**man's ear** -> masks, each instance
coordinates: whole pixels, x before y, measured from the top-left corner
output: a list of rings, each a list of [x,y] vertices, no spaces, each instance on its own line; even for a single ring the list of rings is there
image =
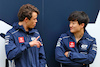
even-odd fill
[[[83,23],[82,22],[81,27],[84,28],[85,24]]]
[[[26,16],[24,20],[26,23],[28,20],[28,18]]]

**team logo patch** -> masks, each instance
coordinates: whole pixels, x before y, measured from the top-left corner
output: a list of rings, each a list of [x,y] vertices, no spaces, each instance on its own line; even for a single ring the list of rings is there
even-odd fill
[[[74,48],[75,46],[75,42],[69,42],[69,47]]]
[[[31,37],[31,39],[32,41],[36,39],[36,37]]]
[[[24,42],[24,37],[18,37],[19,43],[24,43],[25,41]]]
[[[86,50],[87,50],[88,45],[84,44],[82,44],[81,47],[81,49]]]

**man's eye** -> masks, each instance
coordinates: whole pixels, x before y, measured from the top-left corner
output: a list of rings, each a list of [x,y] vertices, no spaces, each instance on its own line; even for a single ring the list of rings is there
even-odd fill
[[[74,22],[73,24],[75,24]]]
[[[34,19],[32,20],[38,20],[36,19],[38,18]]]

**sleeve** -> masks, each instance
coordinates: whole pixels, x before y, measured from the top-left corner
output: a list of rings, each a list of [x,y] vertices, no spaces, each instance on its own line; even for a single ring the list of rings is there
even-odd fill
[[[65,44],[62,42],[62,38],[60,37],[57,43],[55,50],[55,57],[56,61],[57,61],[64,64],[71,65],[69,64],[78,65],[82,65],[82,64],[75,62],[74,62],[65,56],[64,53],[66,52],[63,45]]]
[[[7,32],[6,36],[5,37],[5,47],[7,58],[8,59],[10,60],[15,59],[20,57],[22,52],[26,49],[28,49],[30,46],[28,42],[22,43],[25,45],[17,46],[16,47],[15,41],[13,40],[15,40],[13,36],[10,32]]]
[[[39,59],[40,67],[45,67],[46,61],[45,53],[44,48],[41,37],[40,36],[40,41],[42,45],[41,47],[40,45],[39,54]]]
[[[86,64],[94,63],[93,62],[94,60],[96,55],[97,49],[96,40],[94,40],[91,44],[89,51],[89,53],[87,54],[78,53],[74,52],[69,52],[69,57],[67,58],[69,58],[75,62]]]

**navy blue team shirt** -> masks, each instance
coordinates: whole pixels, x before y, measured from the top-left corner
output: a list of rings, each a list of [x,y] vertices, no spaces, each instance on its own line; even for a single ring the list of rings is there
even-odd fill
[[[7,58],[9,60],[14,60],[15,64],[15,67],[45,67],[46,60],[43,44],[41,38],[41,36],[38,40],[42,43],[42,47],[41,45],[40,48],[35,47],[37,46],[30,47],[29,42],[33,40],[39,36],[40,36],[39,32],[35,29],[34,28],[29,30],[29,32],[26,32],[24,28],[22,27],[24,26],[19,26],[19,25],[18,23],[14,23],[13,26],[13,28],[6,33],[5,40],[5,46]]]
[[[73,34],[73,32],[72,34],[69,30],[67,33],[61,34],[60,38],[58,40],[55,50],[55,56],[56,62],[57,60],[60,64],[61,62],[61,67],[89,67],[89,64],[93,63],[94,60],[96,55],[97,49],[96,41],[95,38],[91,37],[85,29],[85,31],[83,36],[77,43],[75,38]],[[67,50],[68,51],[69,51],[68,56],[67,58],[64,54]]]

